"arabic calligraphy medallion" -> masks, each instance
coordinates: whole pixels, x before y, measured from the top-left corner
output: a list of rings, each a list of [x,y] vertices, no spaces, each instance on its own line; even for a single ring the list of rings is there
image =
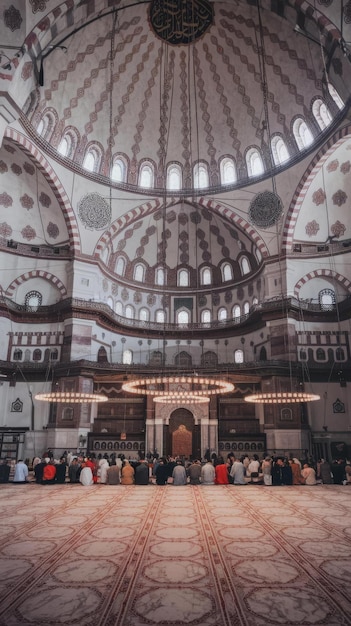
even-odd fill
[[[149,18],[152,29],[158,37],[170,44],[175,45],[182,45],[192,43],[203,35],[213,23],[213,5],[207,0],[152,0],[149,11]]]

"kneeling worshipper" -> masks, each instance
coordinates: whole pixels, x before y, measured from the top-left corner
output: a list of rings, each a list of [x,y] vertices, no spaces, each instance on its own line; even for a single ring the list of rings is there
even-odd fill
[[[130,485],[134,484],[134,468],[132,467],[127,459],[125,459],[123,463],[123,465],[121,473],[121,484],[126,485]]]
[[[139,463],[135,469],[135,484],[140,485],[148,485],[149,483],[149,466],[148,461],[144,460]]]
[[[106,484],[111,485],[119,485],[120,483],[120,473],[121,473],[119,465],[117,465],[116,461],[112,461],[111,465],[107,468],[106,483]]]
[[[79,480],[80,482],[83,486],[89,486],[94,484],[93,475],[93,473],[91,467],[86,466],[81,469]]]
[[[301,472],[302,475],[305,480],[305,485],[308,485],[313,486],[317,484],[316,478],[316,474],[314,468],[312,467],[307,463],[305,463]]]
[[[56,464],[56,482],[60,484],[64,484],[66,480],[67,463],[66,462],[65,457],[61,457],[60,462],[61,463]]]
[[[229,482],[227,466],[222,459],[218,460],[217,459],[217,463],[215,467],[215,484],[228,484]]]
[[[43,469],[43,473],[42,484],[54,484],[56,479],[56,467],[53,461],[48,457],[46,457],[45,461],[46,463]]]
[[[28,466],[24,463],[22,459],[17,461],[17,463],[15,467],[15,472],[13,480],[14,483],[26,483],[28,480]]]
[[[173,485],[177,486],[186,485],[187,483],[187,477],[185,468],[182,463],[181,460],[178,459],[172,473],[173,483]]]
[[[103,458],[99,460],[97,474],[100,483],[104,485],[107,481],[107,472],[109,467],[109,463],[107,459]]]
[[[6,458],[0,465],[0,483],[5,483],[9,482],[10,470],[11,468]]]

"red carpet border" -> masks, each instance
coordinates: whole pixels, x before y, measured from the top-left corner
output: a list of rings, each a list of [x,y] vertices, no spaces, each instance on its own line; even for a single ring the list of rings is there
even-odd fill
[[[79,625],[84,626],[269,626],[334,626],[351,625],[351,487],[337,486],[296,487],[230,486],[105,486],[56,485],[50,486],[8,484],[0,486],[0,535],[1,539],[0,562],[0,626],[18,626],[24,624],[39,626]]]

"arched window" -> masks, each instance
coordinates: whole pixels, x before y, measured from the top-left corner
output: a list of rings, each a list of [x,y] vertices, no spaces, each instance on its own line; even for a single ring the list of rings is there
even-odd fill
[[[320,307],[322,311],[323,310],[329,311],[334,309],[336,303],[336,299],[334,290],[326,288],[326,289],[321,290],[318,295]]]
[[[299,357],[300,361],[307,361],[308,357],[307,356],[307,351],[304,349],[300,349]]]
[[[244,353],[242,349],[236,349],[234,353],[234,362],[237,363],[243,363],[244,361]]]
[[[332,117],[324,102],[319,99],[314,101],[312,108],[312,112],[317,122],[321,129],[321,130],[325,130],[329,126],[332,121]]]
[[[145,273],[145,268],[143,264],[138,263],[138,264],[135,265],[134,270],[134,280],[139,282],[143,282],[144,281]]]
[[[192,365],[192,358],[190,354],[185,351],[181,351],[180,353],[176,355],[175,360],[175,365],[176,365],[182,368],[191,367]]]
[[[262,157],[257,149],[253,148],[247,151],[246,158],[247,168],[249,177],[253,177],[258,176],[264,173],[264,167]]]
[[[316,360],[319,361],[325,361],[326,359],[325,349],[319,348],[316,351]]]
[[[252,303],[255,307],[258,303],[258,298],[255,296],[252,301]]]
[[[208,268],[202,268],[200,274],[200,279],[201,285],[207,285],[211,284],[212,280],[211,270]]]
[[[226,157],[221,161],[220,166],[221,183],[224,185],[229,184],[236,182],[237,178],[236,169],[233,159]]]
[[[233,271],[232,266],[228,263],[224,263],[221,268],[223,282],[229,281],[233,279]]]
[[[207,166],[203,163],[197,163],[194,167],[193,173],[194,179],[194,188],[199,189],[207,188],[209,186],[209,182],[208,171]]]
[[[118,257],[115,271],[119,276],[123,276],[125,271],[125,259],[122,257]]]
[[[182,269],[178,271],[177,279],[177,283],[179,287],[188,287],[189,285],[189,271],[186,269]]]
[[[65,421],[69,420],[73,420],[73,418],[74,412],[72,407],[65,407],[62,412],[62,420],[66,420]]]
[[[100,345],[97,356],[97,362],[100,363],[104,363],[108,362],[107,353],[105,347],[101,346]]]
[[[152,352],[150,356],[150,365],[155,366],[162,366],[163,362],[163,358],[162,353],[161,351],[156,351],[156,350]]]
[[[64,136],[61,140],[57,149],[57,150],[63,157],[67,157],[69,154],[70,149],[69,141],[67,136]]]
[[[39,349],[35,349],[33,352],[33,361],[40,361],[42,357],[42,351]]]
[[[330,95],[340,110],[342,110],[344,108],[345,104],[344,102],[336,90],[331,83],[328,82],[328,90]]]
[[[129,349],[125,349],[124,351],[123,349],[122,359],[122,363],[126,365],[131,365],[133,361],[133,354],[131,350]]]
[[[140,321],[148,321],[149,319],[149,310],[144,307],[140,309],[139,313],[139,317]]]
[[[146,162],[147,163],[143,163],[140,169],[139,176],[139,185],[142,187],[146,188],[150,188],[153,186],[154,182],[154,172],[153,168],[151,164]]]
[[[50,354],[50,359],[51,361],[55,361],[58,360],[58,350],[56,349],[51,349]]]
[[[335,360],[338,361],[344,361],[345,359],[345,354],[344,350],[340,347],[338,347],[335,352]]]
[[[218,364],[218,358],[216,353],[212,351],[206,351],[201,357],[201,365],[208,367],[216,367]]]
[[[313,143],[313,136],[306,123],[302,118],[298,118],[294,121],[293,128],[293,133],[299,150],[303,150]]]
[[[234,320],[236,321],[240,321],[241,314],[241,310],[239,305],[235,304],[232,310],[232,315]]]
[[[108,296],[107,300],[107,304],[113,311],[114,307],[113,298],[110,296]]]
[[[111,171],[111,180],[117,182],[124,182],[126,179],[126,172],[127,170],[126,165],[122,158],[118,157],[114,159]]]
[[[95,147],[93,146],[88,149],[85,155],[83,163],[83,167],[88,171],[93,172],[98,172],[100,165],[101,158],[101,154],[99,150]]]
[[[22,354],[23,356],[22,350],[18,349],[15,349],[13,355],[13,360],[16,361],[21,361],[22,359]]]
[[[158,310],[157,310],[155,315],[155,319],[157,323],[165,323],[166,320],[165,311],[161,309],[160,309]]]
[[[249,313],[250,307],[249,302],[245,302],[243,308],[244,315],[248,315]]]
[[[161,286],[165,284],[166,280],[166,273],[164,268],[162,267],[158,267],[157,269],[156,267],[155,280],[155,284]]]
[[[209,324],[211,321],[211,311],[208,309],[203,309],[201,313],[201,323],[205,324]]]
[[[227,318],[227,311],[225,307],[220,307],[218,311],[218,321],[225,321]]]
[[[259,357],[259,361],[266,361],[267,359],[267,352],[265,347],[263,345],[260,350]]]
[[[241,271],[243,275],[250,273],[251,269],[248,259],[245,256],[240,259],[240,261]]]
[[[50,112],[44,114],[37,127],[37,132],[41,137],[47,141],[49,141],[54,131],[56,122],[54,114]]]
[[[183,309],[178,311],[177,310],[176,319],[176,323],[180,325],[185,325],[189,324],[190,316],[189,311]]]
[[[177,190],[181,189],[182,181],[182,174],[181,167],[177,164],[170,164],[167,169],[167,189],[172,190]]]
[[[128,319],[134,319],[134,310],[132,306],[131,305],[127,305],[125,309],[125,317]]]
[[[289,159],[289,155],[287,147],[283,139],[279,135],[272,138],[271,146],[272,150],[273,158],[275,165],[279,166],[285,162]]]
[[[39,291],[34,290],[29,292],[25,295],[25,307],[27,311],[36,312],[38,309],[42,304],[42,295]]]
[[[115,310],[116,314],[122,316],[123,314],[123,307],[121,302],[119,301],[117,301],[115,306]]]

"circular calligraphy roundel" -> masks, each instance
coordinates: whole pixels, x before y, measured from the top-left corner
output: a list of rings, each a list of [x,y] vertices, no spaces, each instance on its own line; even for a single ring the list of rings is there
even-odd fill
[[[283,209],[282,201],[276,193],[269,191],[264,191],[257,194],[250,204],[249,211],[249,219],[252,224],[260,228],[267,228],[277,223],[279,219]]]
[[[149,17],[151,26],[156,35],[163,40],[173,45],[182,45],[191,43],[201,37],[213,23],[213,7],[209,0],[196,0],[196,2],[189,2],[189,0],[152,0],[149,11]]]
[[[104,228],[110,223],[111,217],[111,208],[104,198],[97,193],[89,193],[81,199],[78,205],[78,210],[79,216],[85,227],[91,230]]]

